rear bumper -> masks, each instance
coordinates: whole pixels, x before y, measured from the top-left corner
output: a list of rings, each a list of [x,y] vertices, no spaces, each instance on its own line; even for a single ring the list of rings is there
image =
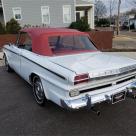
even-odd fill
[[[130,96],[134,96],[135,98],[136,94],[136,82],[132,82],[134,83],[131,83],[127,85],[115,90],[109,91],[99,94],[91,96],[92,95],[87,94],[83,97],[78,99],[70,100],[61,100],[61,106],[66,109],[70,110],[79,109],[85,107],[89,108],[89,109],[93,107],[95,104],[103,102],[112,102],[112,96],[115,94],[122,92],[127,92],[125,93],[129,95]]]

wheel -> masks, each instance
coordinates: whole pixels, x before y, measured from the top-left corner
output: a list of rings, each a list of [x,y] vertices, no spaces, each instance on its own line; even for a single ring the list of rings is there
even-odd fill
[[[33,79],[33,93],[36,101],[40,106],[44,106],[45,104],[46,99],[45,96],[44,91],[41,80],[40,79],[38,76],[35,76]]]
[[[6,56],[5,54],[4,57],[5,68],[7,72],[13,72],[12,68],[10,67]]]

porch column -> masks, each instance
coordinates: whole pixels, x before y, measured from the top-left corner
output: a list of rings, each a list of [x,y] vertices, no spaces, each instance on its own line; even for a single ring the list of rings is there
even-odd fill
[[[90,28],[93,29],[94,29],[94,5],[92,5],[92,6],[88,11],[88,23],[90,24]]]

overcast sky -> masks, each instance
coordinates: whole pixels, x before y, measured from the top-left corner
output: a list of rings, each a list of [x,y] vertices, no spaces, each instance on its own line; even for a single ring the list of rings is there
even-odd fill
[[[121,7],[121,12],[123,12],[133,9],[131,8],[135,8],[134,7],[132,3],[133,0],[122,0]],[[107,6],[107,10],[109,10],[109,1],[111,0],[102,0],[105,4]],[[116,7],[114,13],[117,13],[117,7]],[[117,6],[118,0],[114,0],[116,1],[116,4]]]

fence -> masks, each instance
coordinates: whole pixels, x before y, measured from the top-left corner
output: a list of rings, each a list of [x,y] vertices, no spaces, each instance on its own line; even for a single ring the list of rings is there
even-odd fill
[[[113,31],[94,31],[87,33],[89,34],[91,39],[95,44],[98,49],[103,51],[104,50],[108,50],[112,49],[112,45],[113,35]]]
[[[0,50],[2,48],[4,44],[9,43],[15,43],[17,38],[16,39],[17,35],[7,34],[3,34],[5,35],[0,35]]]

